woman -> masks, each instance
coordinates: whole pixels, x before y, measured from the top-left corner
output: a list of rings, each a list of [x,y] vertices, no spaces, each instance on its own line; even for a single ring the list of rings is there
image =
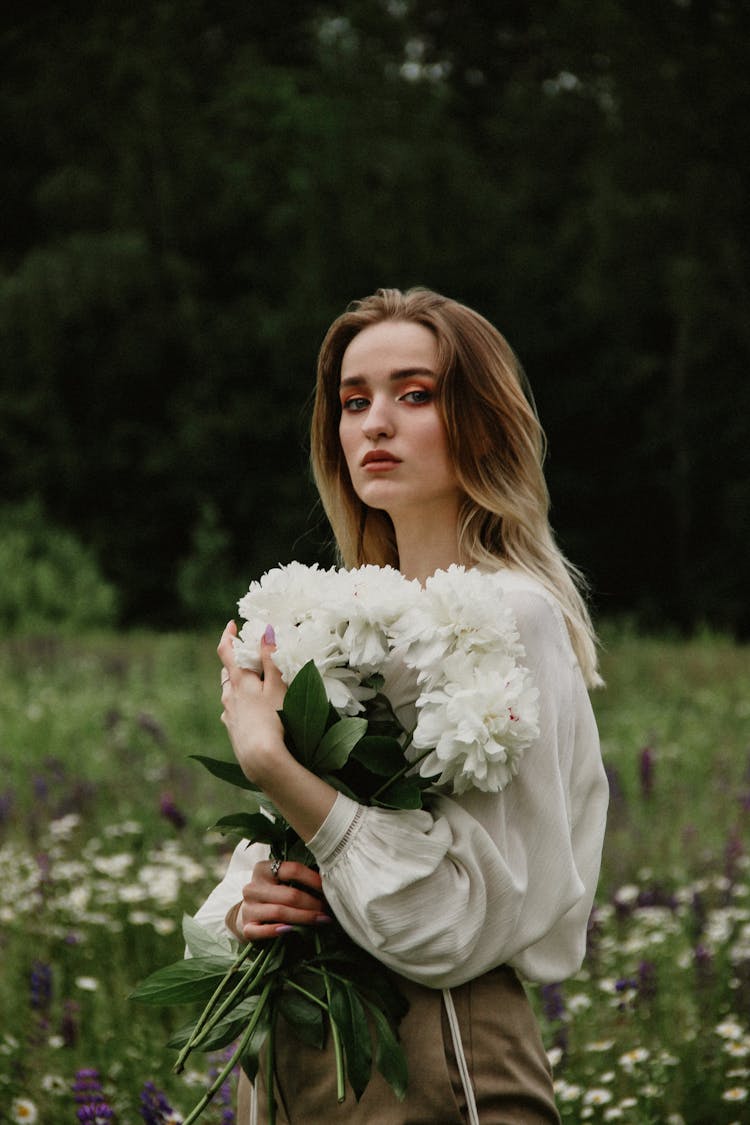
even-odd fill
[[[316,856],[318,873],[291,861],[273,865],[258,850],[239,845],[225,878],[198,914],[198,918],[253,941],[274,936],[293,924],[326,925],[332,912],[352,938],[399,975],[411,1007],[400,1028],[411,1075],[407,1099],[401,1104],[376,1074],[359,1103],[336,1104],[331,1058],[294,1041],[279,1043],[276,1092],[280,1121],[510,1125],[558,1122],[547,1058],[519,976],[542,982],[560,981],[578,970],[585,950],[586,927],[598,876],[608,792],[586,687],[599,683],[592,627],[572,571],[555,544],[548,522],[548,496],[542,472],[543,436],[512,351],[497,331],[474,311],[428,290],[383,290],[353,306],[332,324],[320,351],[312,432],[312,456],[316,481],[345,565],[390,564],[420,581],[454,563],[499,571],[540,697],[540,733],[510,785],[499,795],[472,790],[461,796],[435,796],[428,813],[363,808],[307,771],[286,750],[277,713],[286,690],[271,659],[274,637],[270,627],[261,646],[262,676],[238,668],[233,661],[233,622],[221,638],[223,719],[242,770],[266,792]],[[264,1119],[262,1076],[252,1109],[247,1084],[241,1090],[240,1125]]]

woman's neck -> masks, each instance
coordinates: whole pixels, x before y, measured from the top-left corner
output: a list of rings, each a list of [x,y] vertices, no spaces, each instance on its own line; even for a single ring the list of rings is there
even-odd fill
[[[409,579],[417,579],[422,583],[437,570],[445,570],[451,565],[459,562],[458,526],[456,520],[444,520],[429,522],[418,520],[395,523],[396,539],[399,561],[399,569]]]

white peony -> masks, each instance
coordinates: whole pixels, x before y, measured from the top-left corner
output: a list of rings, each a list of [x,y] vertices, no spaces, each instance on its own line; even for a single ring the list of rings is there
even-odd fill
[[[421,695],[417,702],[419,719],[407,757],[414,760],[420,750],[433,750],[420,762],[419,771],[424,778],[438,775],[436,785],[450,784],[455,793],[462,793],[472,787],[489,792],[500,792],[518,771],[521,755],[538,735],[538,690],[531,685],[528,671],[506,656],[494,659],[484,658],[465,666],[461,672],[452,661],[452,671],[459,677]]]
[[[456,652],[466,653],[503,650],[520,656],[522,652],[512,613],[504,603],[502,588],[496,575],[454,565],[446,571],[438,571],[427,580],[421,597],[395,622],[392,632],[394,643],[403,653],[406,665],[420,670],[423,679],[433,679],[441,675],[440,667],[446,656]]]
[[[407,757],[414,762],[421,751],[431,751],[419,762],[419,772],[460,793],[472,787],[497,793],[517,772],[521,755],[538,733],[538,699],[527,669],[521,664],[524,654],[512,612],[505,602],[500,575],[454,565],[429,577],[424,588],[391,567],[364,566],[353,570],[325,570],[293,563],[266,573],[237,604],[245,622],[233,645],[238,666],[260,671],[260,641],[267,626],[272,624],[277,639],[273,659],[287,684],[312,659],[319,670],[330,702],[342,714],[353,715],[366,711],[366,702],[375,694],[364,682],[375,672],[384,676],[384,693],[399,714],[416,716],[416,726]]]

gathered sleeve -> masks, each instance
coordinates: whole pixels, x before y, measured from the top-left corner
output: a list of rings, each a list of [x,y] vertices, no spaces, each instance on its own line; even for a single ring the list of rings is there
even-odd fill
[[[435,796],[427,809],[413,811],[366,808],[340,793],[325,822],[308,844],[320,867],[324,891],[335,915],[352,939],[402,976],[431,987],[453,987],[505,962],[536,981],[559,981],[577,972],[584,955],[587,923],[598,877],[608,792],[591,705],[557,602],[539,586],[524,582],[507,593],[540,700],[539,736],[523,755],[518,773],[500,794],[471,791],[456,797]]]

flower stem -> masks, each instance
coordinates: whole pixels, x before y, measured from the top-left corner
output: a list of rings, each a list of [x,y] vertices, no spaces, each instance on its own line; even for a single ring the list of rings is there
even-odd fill
[[[330,979],[327,969],[323,963],[320,970],[324,980],[329,1018],[336,1065],[337,1089],[337,1099],[340,1104],[345,1100],[345,1076],[343,1052],[339,1031],[332,1014]],[[316,933],[315,938],[316,952],[320,957],[321,949],[320,936]]]
[[[268,981],[260,996],[258,1006],[241,1037],[233,1054],[196,1105],[184,1120],[182,1125],[193,1125],[232,1072],[233,1068],[242,1057],[249,1044],[269,995],[274,981]]]
[[[208,1033],[218,1020],[225,1009],[225,1004],[220,1007],[217,1014],[213,1010],[223,991],[232,976],[255,950],[253,944],[248,944],[228,970],[224,976],[198,1018],[188,1041],[181,1050],[173,1068],[174,1073],[181,1073],[189,1055],[196,1046]],[[264,950],[257,956],[250,969],[250,975],[261,960],[268,957],[268,951]],[[248,974],[247,971],[243,976],[241,984],[245,984]],[[236,989],[230,994],[234,997]]]

